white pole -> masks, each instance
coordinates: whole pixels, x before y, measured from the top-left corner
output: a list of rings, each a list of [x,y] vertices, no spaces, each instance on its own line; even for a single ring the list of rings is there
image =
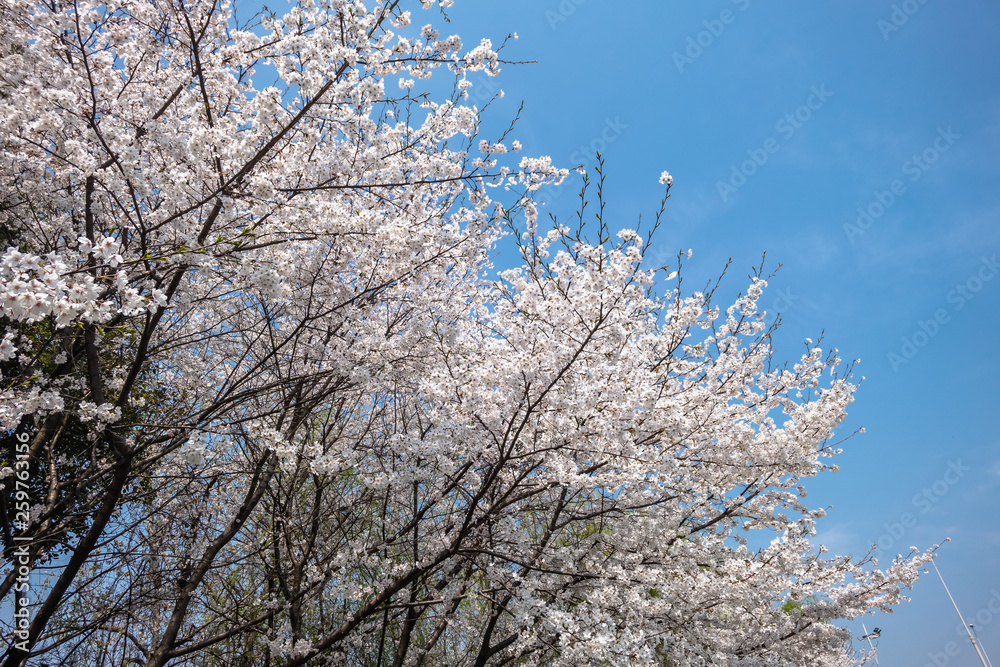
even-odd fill
[[[966,630],[968,636],[982,663],[983,667],[990,667],[980,650],[979,646],[960,611],[943,578],[932,557],[931,562],[954,607],[956,612],[959,616],[963,626]]]
[[[974,626],[970,623],[970,627],[973,633],[980,645],[983,654],[989,667],[993,667],[990,659],[984,647],[978,637],[978,633],[976,631]]]
[[[873,645],[869,634],[864,624],[862,622],[862,627],[865,634],[864,638],[867,640],[873,652],[873,656],[875,661],[875,664],[880,667],[880,662],[879,664],[878,658]]]

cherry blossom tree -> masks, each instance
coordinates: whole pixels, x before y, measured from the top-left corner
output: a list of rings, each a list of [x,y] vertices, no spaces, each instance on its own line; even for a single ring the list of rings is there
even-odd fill
[[[792,366],[776,362],[764,314],[756,307],[767,277],[756,270],[744,295],[721,313],[708,290],[683,294],[675,266],[651,269],[645,256],[655,229],[617,232],[583,201],[575,225],[541,229],[533,192],[566,176],[546,158],[511,158],[521,147],[510,133],[482,139],[479,108],[469,102],[470,72],[498,73],[503,45],[474,44],[413,23],[414,13],[440,16],[452,1],[301,0],[282,18],[268,11],[242,18],[233,5],[215,0],[7,0],[0,11],[0,98],[3,102],[0,208],[0,358],[3,441],[2,546],[2,664],[148,665],[725,665],[849,664],[849,634],[834,622],[896,605],[928,554],[902,555],[883,572],[872,558],[829,557],[811,539],[823,511],[806,506],[803,480],[833,468],[834,433],[855,393],[848,366],[812,342]],[[521,252],[520,267],[496,273],[489,260],[505,234]]]

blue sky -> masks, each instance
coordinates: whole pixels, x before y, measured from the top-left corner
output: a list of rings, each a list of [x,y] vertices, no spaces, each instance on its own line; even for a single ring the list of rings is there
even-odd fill
[[[657,176],[668,169],[675,180],[666,221],[653,250],[665,258],[692,247],[687,286],[701,285],[733,257],[726,297],[746,286],[745,277],[766,250],[769,266],[783,265],[762,302],[768,310],[782,310],[781,357],[796,357],[802,340],[825,331],[825,343],[839,348],[844,359],[859,358],[863,382],[841,435],[863,425],[867,432],[845,443],[839,473],[811,481],[811,502],[831,508],[818,537],[836,553],[860,554],[879,540],[885,557],[952,538],[937,561],[963,611],[974,623],[992,659],[1000,660],[1000,512],[1000,430],[997,426],[1000,311],[1000,165],[1000,5],[988,1],[877,0],[806,3],[721,0],[702,2],[555,0],[456,3],[450,28],[471,45],[484,35],[498,43],[511,30],[520,35],[505,57],[538,63],[506,67],[496,84],[507,94],[491,116],[499,129],[526,103],[516,134],[528,155],[550,155],[559,166],[573,167],[599,148],[605,156],[610,214],[617,227],[634,226],[638,214],[652,215],[662,194]],[[980,665],[933,571],[910,592],[911,603],[864,622],[879,628],[882,665]],[[576,202],[578,180],[548,194],[550,212],[568,216]]]

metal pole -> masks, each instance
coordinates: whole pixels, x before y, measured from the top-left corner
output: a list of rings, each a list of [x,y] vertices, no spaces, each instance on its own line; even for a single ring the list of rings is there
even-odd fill
[[[978,637],[978,631],[977,633],[973,624],[969,624],[970,627],[973,633],[980,645],[983,654],[989,667],[993,667],[990,659],[984,647]]]
[[[880,664],[878,660],[877,653],[874,648],[873,644],[872,644],[870,636],[864,624],[862,622],[862,627],[865,634],[864,638],[867,640],[873,652],[873,656],[875,661],[875,664],[880,667]]]
[[[965,628],[971,643],[975,649],[977,654],[981,661],[983,667],[989,667],[988,663],[980,650],[979,646],[960,611],[943,578],[932,557],[931,562],[954,607],[956,612],[959,616],[963,626]]]

